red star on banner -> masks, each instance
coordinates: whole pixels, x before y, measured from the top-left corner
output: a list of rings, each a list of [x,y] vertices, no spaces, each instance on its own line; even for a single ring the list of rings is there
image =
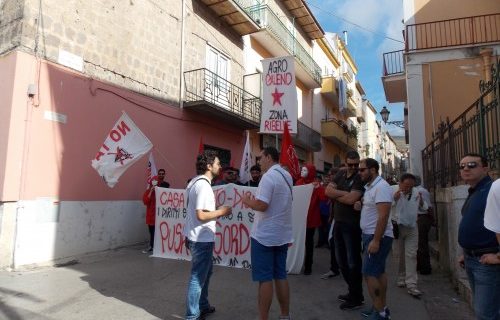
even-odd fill
[[[273,107],[277,102],[281,107],[281,97],[285,94],[282,92],[278,92],[277,88],[276,87],[274,93],[271,93],[271,94],[273,97]]]

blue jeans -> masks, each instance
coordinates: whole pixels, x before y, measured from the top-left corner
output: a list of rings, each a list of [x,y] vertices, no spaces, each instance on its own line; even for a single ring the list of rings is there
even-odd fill
[[[477,319],[482,320],[496,320],[500,319],[500,265],[484,265],[479,262],[480,257],[476,257],[465,255],[464,257],[465,267],[472,292],[473,298],[473,306]]]
[[[214,242],[198,242],[188,241],[189,250],[190,250],[192,258],[191,263],[192,263],[191,274],[188,286],[187,298],[186,319],[188,320],[197,319],[200,315],[200,311],[209,308],[210,305],[208,301],[208,291],[209,281],[212,274],[213,264],[213,256]]]

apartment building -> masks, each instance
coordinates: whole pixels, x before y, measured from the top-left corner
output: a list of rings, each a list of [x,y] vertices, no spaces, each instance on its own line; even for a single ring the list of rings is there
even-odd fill
[[[382,77],[386,98],[390,103],[403,102],[407,119],[407,134],[410,146],[410,170],[417,174],[422,175],[422,163],[421,152],[438,133],[440,126],[454,120],[478,99],[481,94],[479,81],[489,81],[492,62],[496,60],[500,53],[500,2],[488,0],[471,1],[461,0],[403,0],[405,47],[398,51],[385,53],[383,58],[384,64]]]

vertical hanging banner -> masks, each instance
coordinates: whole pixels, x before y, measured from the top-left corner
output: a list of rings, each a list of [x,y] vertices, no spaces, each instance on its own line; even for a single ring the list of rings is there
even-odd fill
[[[298,112],[297,93],[295,77],[294,56],[287,56],[262,60],[263,68],[263,83],[262,106],[262,113],[260,127],[260,133],[277,134],[282,134],[284,130],[284,124],[287,123],[291,133],[297,133],[297,122]]]
[[[131,165],[137,161],[144,155],[151,150],[153,145],[150,141],[141,131],[129,117],[124,112],[110,131],[95,157],[91,162],[92,167],[94,168],[111,189],[115,186],[119,178]]]
[[[245,184],[252,179],[251,177],[250,170],[252,158],[250,150],[249,135],[248,129],[246,132],[246,141],[243,152],[240,168],[240,183]]]

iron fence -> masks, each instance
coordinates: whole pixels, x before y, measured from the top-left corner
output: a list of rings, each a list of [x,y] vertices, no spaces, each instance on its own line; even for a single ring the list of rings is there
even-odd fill
[[[399,50],[397,51],[388,52],[383,54],[383,72],[384,76],[394,75],[395,74],[404,73],[405,71],[404,54],[404,50]]]
[[[425,184],[429,187],[444,187],[457,185],[460,180],[459,169],[459,162],[464,154],[473,152],[483,155],[487,158],[491,169],[498,174],[500,167],[500,105],[500,60],[491,67],[491,81],[480,81],[481,96],[471,106],[452,122],[448,120],[441,123],[434,138],[422,152],[423,172]]]
[[[221,108],[256,124],[260,123],[261,109],[261,100],[253,95],[209,70],[204,68],[184,72],[185,86],[185,99],[186,103],[195,102],[206,102],[216,107]]]
[[[405,35],[405,46],[406,52],[411,51],[418,50],[439,48],[456,46],[473,45],[500,41],[500,13],[467,17],[437,21],[407,25]]]

